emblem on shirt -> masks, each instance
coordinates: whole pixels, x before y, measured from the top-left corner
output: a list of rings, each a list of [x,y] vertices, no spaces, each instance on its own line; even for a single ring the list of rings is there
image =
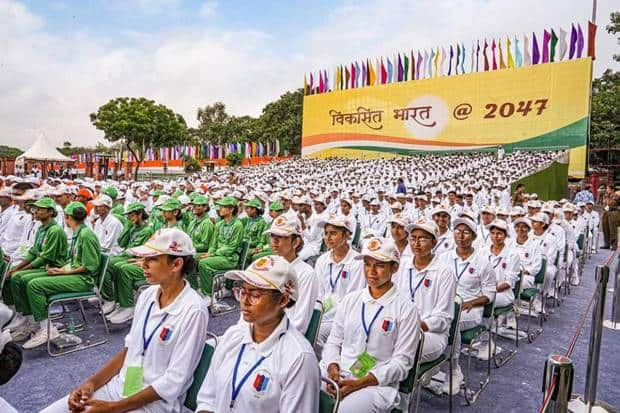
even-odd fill
[[[448,246],[448,242],[445,242],[444,245],[445,248],[448,248],[449,244]]]
[[[506,269],[507,266],[505,262],[503,262],[502,265],[502,269]]]
[[[256,375],[252,383],[252,387],[256,395],[260,397],[261,396],[268,393],[270,387],[271,381],[271,376],[269,372],[265,370],[260,370]]]
[[[381,242],[380,240],[375,238],[376,239],[372,239],[368,244],[367,247],[369,251],[375,251],[380,249],[381,247]]]
[[[472,274],[473,274],[475,270],[474,269],[473,267],[469,267],[469,273]]]
[[[424,286],[428,288],[429,287],[431,286],[432,282],[432,280],[427,278],[426,278],[423,283],[424,283]]]
[[[341,276],[341,278],[345,279],[349,276],[348,275],[347,271],[342,271]]]
[[[525,258],[528,258],[529,257],[529,253],[527,252],[525,252]]]
[[[160,342],[166,344],[170,343],[173,335],[173,331],[171,327],[169,326],[163,326],[161,330],[159,336]]]
[[[384,335],[388,335],[392,333],[393,332],[395,328],[395,324],[393,319],[391,318],[383,318],[382,322],[381,323],[381,331],[382,331]]]

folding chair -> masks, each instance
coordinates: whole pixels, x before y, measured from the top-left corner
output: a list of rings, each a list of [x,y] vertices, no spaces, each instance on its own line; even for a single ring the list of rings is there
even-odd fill
[[[577,239],[576,244],[577,242],[578,249],[575,251],[578,268],[579,280],[581,278],[585,264],[585,258],[586,256],[584,248],[585,246],[585,234],[582,232]]]
[[[556,274],[554,280],[553,286],[554,292],[554,297],[550,297],[553,301],[553,308],[555,308],[560,305],[561,301],[559,297],[559,293],[560,285],[558,281],[558,279],[560,275],[561,270],[560,265],[560,252],[559,250],[556,254],[554,261],[554,265],[556,268]]]
[[[356,224],[355,232],[353,236],[352,243],[352,247],[358,249],[360,248],[361,228],[361,226],[359,222],[358,221]]]
[[[570,283],[571,271],[572,265],[569,269],[568,262],[569,250],[568,243],[566,243],[563,254],[563,272],[564,270],[563,285],[564,289],[563,294],[564,297],[570,295]],[[560,285],[560,293],[562,290],[562,285]]]
[[[497,369],[516,356],[519,345],[519,308],[518,303],[521,291],[522,278],[522,274],[521,272],[513,290],[515,301],[509,305],[501,307],[495,307],[493,313],[492,320],[495,324],[495,330],[494,335],[496,339],[501,336],[498,334],[499,318],[512,312],[515,316],[516,321],[515,340],[515,348],[510,350],[506,350],[501,353],[497,354],[497,342],[494,347],[492,359]]]
[[[414,363],[407,376],[404,380],[399,383],[399,393],[403,394],[407,396],[407,405],[408,411],[411,411],[411,406],[413,399],[414,390],[416,390],[416,380],[420,366],[420,361],[423,347],[424,343],[424,334],[420,329],[420,336],[414,359]],[[391,413],[402,413],[402,410],[396,408],[392,409]]]
[[[318,335],[323,313],[323,307],[321,302],[317,301],[313,310],[310,322],[308,327],[305,333],[305,336],[313,347],[315,346]]]
[[[199,363],[194,372],[192,383],[186,394],[184,405],[185,407],[193,412],[197,409],[197,397],[200,389],[208,371],[217,343],[217,337],[211,333],[206,334],[216,339],[213,346],[206,342],[205,343]]]
[[[466,350],[468,357],[466,374],[464,379],[465,385],[464,394],[467,405],[471,405],[475,403],[477,399],[490,382],[491,370],[491,347],[489,344],[487,366],[487,373],[485,379],[481,381],[477,390],[472,390],[469,385],[470,371],[472,354],[474,351],[474,344],[480,341],[481,336],[485,333],[488,333],[489,341],[491,338],[491,330],[492,318],[494,310],[494,301],[485,305],[483,311],[483,319],[490,320],[487,326],[484,322],[474,327],[461,332],[461,344]]]
[[[10,269],[12,263],[12,259],[9,255],[9,261],[4,264],[6,264],[3,271],[2,270],[2,275],[0,279],[0,301],[2,301],[2,295],[1,293],[4,287],[5,281],[6,281],[6,277]]]
[[[448,350],[434,360],[420,364],[416,377],[415,384],[416,402],[414,411],[417,413],[421,388],[421,384],[426,381],[429,381],[431,377],[427,377],[439,368],[445,363],[449,363],[449,373],[450,387],[452,387],[452,364],[448,361],[452,360],[455,348],[454,344],[456,337],[460,321],[462,301],[461,297],[457,295],[455,298],[454,309],[454,315],[450,326],[448,340]],[[449,411],[452,412],[452,393],[449,396]]]
[[[335,388],[336,392],[336,396],[335,398],[330,394],[323,390],[320,390],[319,405],[319,413],[337,413],[339,407],[340,399],[341,401],[340,391],[337,384],[329,378],[325,377],[321,377],[321,381],[325,382],[327,384],[331,384]]]
[[[537,336],[541,334],[543,330],[543,323],[545,316],[545,304],[544,293],[542,290],[546,269],[546,258],[543,258],[539,272],[535,276],[535,281],[534,279],[535,286],[529,288],[523,289],[520,295],[520,300],[528,303],[528,320],[526,332],[528,336],[528,340],[531,344],[535,340]],[[532,315],[532,309],[535,298],[540,295],[542,305],[541,312],[539,316],[540,328],[530,333],[530,327]]]
[[[101,296],[101,291],[105,274],[109,263],[109,258],[106,254],[101,254],[101,258],[98,270],[96,276],[96,286],[93,290],[85,292],[66,292],[54,294],[48,297],[48,308],[47,331],[49,338],[52,324],[51,309],[53,304],[59,304],[63,305],[68,302],[76,301],[78,304],[83,323],[75,331],[82,331],[86,329],[88,325],[86,316],[83,305],[83,301],[93,298],[97,298],[100,313],[104,323],[106,334],[109,334],[109,328],[102,307],[103,299]],[[54,353],[52,350],[51,340],[47,340],[47,349],[48,353],[51,357],[55,357],[79,351],[106,343],[106,338],[92,343],[88,341],[84,344],[80,344],[64,351]]]
[[[212,297],[211,314],[214,316],[227,314],[238,310],[238,307],[234,304],[229,304],[222,301],[224,297],[223,292],[228,280],[224,277],[227,271],[221,271],[214,274],[213,278]],[[238,260],[236,268],[238,270],[244,270],[246,267],[249,248],[249,241],[242,241]]]

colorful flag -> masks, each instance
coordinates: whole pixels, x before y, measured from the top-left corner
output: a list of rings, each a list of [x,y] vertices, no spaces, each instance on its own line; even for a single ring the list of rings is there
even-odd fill
[[[366,64],[363,60],[362,62],[361,75],[361,85],[359,86],[366,86],[367,84],[367,69]]]
[[[418,51],[417,58],[416,70],[416,74],[415,78],[419,80],[420,78],[420,70],[423,59],[423,57],[420,52],[421,51]]]
[[[356,72],[355,79],[355,85],[356,89],[358,87],[364,86],[362,85],[364,84],[360,83],[361,69],[357,61],[355,63],[355,74]]]
[[[567,50],[568,47],[566,37],[567,39],[567,32],[561,28],[560,27],[559,51],[560,55],[559,60],[563,60],[566,54]]]
[[[455,74],[459,74],[459,68],[461,52],[459,45],[457,44],[455,48],[456,48],[456,57],[455,70]]]
[[[497,70],[498,66],[497,65],[496,55],[495,51],[497,47],[495,40],[493,38],[492,47],[491,45],[492,59],[492,68],[493,70]]]
[[[487,54],[488,43],[487,42],[485,38],[483,50],[484,64],[484,71],[488,71],[489,69],[489,63],[488,59]]]
[[[578,27],[577,46],[577,55],[576,53],[577,58],[581,58],[582,56],[583,51],[584,47],[584,36],[579,23],[577,26]]]
[[[504,63],[503,52],[502,48],[501,39],[498,40],[499,58],[499,67],[500,69],[504,69],[506,68],[506,64]]]
[[[380,76],[380,80],[381,84],[385,84],[387,81],[387,73],[382,57],[381,59]]]
[[[479,54],[481,49],[480,48],[480,43],[478,38],[477,42],[476,51],[476,58],[475,69],[477,73],[479,70]]]
[[[434,49],[431,49],[431,52],[429,56],[429,77],[433,77],[433,66],[435,55]]]
[[[369,85],[375,85],[376,79],[376,74],[371,62],[368,62],[369,71],[368,82]]]
[[[536,65],[537,64],[539,63],[540,59],[540,53],[537,39],[535,33],[533,33],[533,43],[532,60],[532,64]]]
[[[544,30],[542,48],[543,48],[542,53],[542,63],[548,63],[549,61],[549,44],[551,39],[551,35],[546,29]]]
[[[439,76],[439,71],[438,73],[439,67],[438,69],[440,51],[438,47],[437,49],[437,52],[435,53],[433,65],[434,65],[434,74],[435,76]]]
[[[531,65],[532,61],[531,62],[530,47],[529,40],[527,36],[528,35],[524,35],[524,45],[523,49],[524,53],[524,66],[526,66]]]
[[[440,70],[440,75],[443,76],[445,75],[445,65],[446,55],[446,51],[444,47],[442,47],[441,53]]]
[[[308,88],[307,77],[305,73],[304,74],[304,84],[303,91],[304,95],[308,95]]]
[[[323,93],[324,91],[324,84],[322,72],[320,72],[319,75],[319,93]]]
[[[515,63],[516,67],[521,67],[523,63],[523,61],[521,51],[519,45],[519,41],[517,37],[515,36],[514,40],[515,42]]]
[[[589,21],[588,24],[588,44],[587,55],[593,59],[594,61],[595,57],[595,39],[596,35],[597,25]]]
[[[577,41],[577,32],[574,26],[574,24],[571,24],[571,33],[569,45],[569,59],[573,59],[573,58],[575,54]]]
[[[389,58],[390,57],[386,58],[387,64],[387,83],[392,83],[393,79],[393,65]]]
[[[554,62],[555,60],[556,50],[556,46],[558,42],[558,38],[553,29],[551,31],[550,51],[550,62]]]
[[[345,89],[349,89],[350,83],[350,77],[351,79],[350,73],[348,67],[345,66],[345,74],[344,85]]]
[[[465,74],[465,69],[464,65],[466,56],[466,50],[463,42],[461,45],[461,74]]]
[[[403,58],[404,62],[403,66],[404,76],[404,81],[408,81],[409,73],[409,67],[410,63],[409,58],[407,54],[403,54]]]
[[[472,45],[470,57],[470,73],[473,73],[475,68],[474,58],[475,54],[476,47],[475,43],[472,43]]]
[[[399,52],[397,60],[397,80],[398,82],[402,81],[404,77],[402,60]]]
[[[416,62],[413,51],[411,51],[411,80],[415,80],[416,78]]]
[[[356,86],[356,69],[354,64],[352,62],[351,65],[350,75],[351,83],[351,88],[355,88]]]
[[[309,94],[312,95],[314,92],[314,84],[313,73],[310,73],[310,79],[309,90],[310,90]]]
[[[511,49],[511,43],[510,38],[507,38],[507,67],[509,68],[513,68],[516,66],[515,65]]]
[[[430,77],[429,71],[430,73],[430,61],[428,52],[425,49],[424,54],[424,78],[426,78]]]
[[[449,61],[448,66],[449,64],[448,71],[448,75],[449,77],[452,73],[452,61],[454,54],[453,50],[453,46],[451,44],[450,47]]]
[[[329,92],[330,91],[330,87],[327,70],[324,70],[324,76],[325,92]]]

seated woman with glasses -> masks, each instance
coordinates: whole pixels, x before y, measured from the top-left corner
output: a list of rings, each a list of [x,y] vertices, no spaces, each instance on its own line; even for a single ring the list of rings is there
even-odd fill
[[[309,342],[290,322],[285,310],[295,305],[298,298],[297,278],[289,262],[283,257],[271,255],[260,258],[244,271],[229,271],[225,277],[241,283],[232,290],[240,302],[242,318],[246,322],[234,324],[225,333],[215,351],[207,375],[198,395],[198,412],[318,412],[320,378],[317,359]]]

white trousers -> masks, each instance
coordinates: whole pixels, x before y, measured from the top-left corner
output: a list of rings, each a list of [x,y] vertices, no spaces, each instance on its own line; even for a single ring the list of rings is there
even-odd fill
[[[401,398],[397,389],[386,386],[370,386],[354,392],[345,397],[340,404],[338,411],[341,413],[388,413],[394,408],[398,408]]]
[[[511,289],[507,290],[504,290],[506,291],[496,293],[495,302],[495,308],[508,306],[514,302],[514,295]]]
[[[424,363],[429,362],[435,360],[442,355],[447,346],[448,339],[446,335],[437,333],[429,332],[424,332],[424,339],[423,348],[422,350],[420,363]]]

